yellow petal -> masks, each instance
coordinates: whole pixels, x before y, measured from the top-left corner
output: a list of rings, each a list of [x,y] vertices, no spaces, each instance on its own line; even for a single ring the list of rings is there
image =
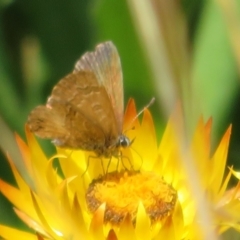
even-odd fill
[[[0,235],[3,239],[10,240],[36,240],[36,235],[26,232],[13,228],[2,225],[0,225]]]
[[[216,195],[219,190],[222,183],[222,181],[225,169],[228,151],[230,137],[231,131],[231,125],[227,130],[222,139],[211,161],[212,161],[211,172],[212,179],[210,179],[209,186],[212,186],[212,190],[214,195]]]
[[[149,217],[147,215],[144,207],[142,203],[140,202],[138,206],[138,208],[136,220],[136,228],[135,226],[136,235],[137,239],[143,239],[148,240],[146,239],[151,239],[151,233],[150,226],[151,226]]]

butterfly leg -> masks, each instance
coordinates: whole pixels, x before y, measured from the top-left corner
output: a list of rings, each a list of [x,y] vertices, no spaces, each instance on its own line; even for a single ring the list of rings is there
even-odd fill
[[[84,171],[81,176],[82,178],[84,176],[87,171],[89,167],[90,161],[90,157],[92,156],[88,156],[86,169]]]
[[[106,170],[106,174],[107,174],[112,160],[112,156],[111,156],[108,162]]]
[[[99,159],[99,157],[97,156],[93,156],[89,155],[87,160],[87,164],[86,168],[82,174],[81,177],[83,177],[88,170],[88,169],[90,165],[90,160],[91,158],[95,159]],[[103,174],[104,172],[103,163],[102,162],[102,158],[101,160],[101,164],[103,169]]]
[[[101,164],[103,172],[103,175],[106,175],[108,171],[109,163],[108,164],[106,169],[106,173],[105,170],[103,162],[103,159],[101,157]]]
[[[120,152],[119,156],[118,160],[119,158],[118,163],[120,159],[122,165],[125,170],[134,170],[134,168],[130,159],[128,158],[130,157],[124,156],[123,157],[122,152]],[[123,160],[124,158],[127,159],[128,163],[128,164],[130,167],[130,168],[126,166],[126,165]]]

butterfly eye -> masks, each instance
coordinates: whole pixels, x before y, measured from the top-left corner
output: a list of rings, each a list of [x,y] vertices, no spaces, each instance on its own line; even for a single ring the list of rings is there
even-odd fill
[[[129,147],[131,144],[132,143],[129,139],[129,138],[124,135],[120,135],[119,138],[118,142],[119,146],[123,147],[124,148]]]

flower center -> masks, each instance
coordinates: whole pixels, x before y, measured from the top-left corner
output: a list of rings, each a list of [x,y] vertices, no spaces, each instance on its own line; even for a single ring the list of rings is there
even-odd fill
[[[106,203],[106,207],[103,221],[119,225],[127,215],[130,215],[133,223],[135,225],[138,206],[140,201],[142,202],[149,217],[152,224],[163,219],[171,214],[174,208],[177,198],[177,193],[174,188],[163,180],[163,178],[152,172],[144,172],[142,173],[134,171],[130,172],[126,171],[120,172],[112,172],[103,177],[93,180],[88,189],[86,195],[87,206],[91,213],[95,212],[101,204]]]

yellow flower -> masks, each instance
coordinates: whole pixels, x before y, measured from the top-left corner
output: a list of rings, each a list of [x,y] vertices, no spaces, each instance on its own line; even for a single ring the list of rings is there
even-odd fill
[[[32,182],[25,182],[10,159],[9,160],[18,187],[14,187],[0,179],[0,191],[14,204],[14,210],[20,219],[26,223],[36,234],[22,231],[0,224],[0,235],[3,239],[20,240],[37,239],[72,239],[147,239],[203,239],[204,232],[209,230],[202,227],[198,214],[198,197],[193,195],[189,178],[184,167],[183,155],[180,146],[175,121],[176,114],[172,116],[168,123],[159,147],[158,148],[152,117],[148,110],[145,110],[141,125],[137,119],[132,122],[136,114],[134,102],[130,101],[126,111],[124,123],[125,133],[130,139],[134,139],[132,146],[127,149],[123,149],[121,157],[109,159],[99,159],[91,153],[82,151],[72,151],[64,149],[58,149],[58,154],[48,160],[32,134],[26,127],[27,145],[18,135],[16,138],[26,170]],[[198,191],[204,194],[207,210],[212,226],[209,226],[213,232],[219,235],[230,227],[240,230],[239,219],[240,202],[238,201],[240,184],[227,191],[228,182],[233,174],[240,180],[240,173],[234,171],[231,167],[224,178],[231,127],[227,130],[214,154],[210,157],[210,134],[212,121],[210,119],[206,124],[200,119],[191,143],[187,151],[194,160],[199,178],[200,187]],[[60,164],[54,168],[56,162]]]

